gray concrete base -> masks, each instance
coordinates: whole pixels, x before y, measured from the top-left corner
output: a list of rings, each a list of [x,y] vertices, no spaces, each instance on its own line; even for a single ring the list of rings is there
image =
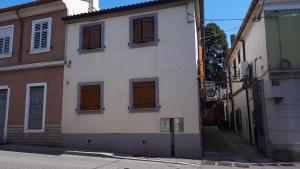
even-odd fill
[[[274,160],[281,161],[300,161],[300,146],[299,144],[297,145],[272,145],[272,157]]]
[[[101,151],[118,153],[131,155],[134,156],[141,156],[164,157],[171,157],[171,141],[170,134],[62,134],[62,145],[67,148],[71,148],[86,149],[93,151]],[[176,157],[185,158],[197,159],[201,158],[201,154],[200,135],[196,134],[175,134],[175,151]],[[87,143],[89,138],[93,139],[92,140],[92,144]]]

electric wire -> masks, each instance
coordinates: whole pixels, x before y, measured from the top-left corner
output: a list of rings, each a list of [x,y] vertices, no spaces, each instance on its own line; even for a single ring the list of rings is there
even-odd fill
[[[258,17],[250,18],[250,22],[252,20],[254,22],[255,22],[260,19],[272,19],[277,18],[294,17],[300,17],[300,14],[296,13],[293,14],[285,15],[270,17]],[[233,18],[231,19],[202,19],[202,20],[218,22],[225,21],[232,21],[243,20],[245,19]],[[205,39],[209,38],[216,37],[222,34],[223,33],[218,33],[220,34],[216,34],[202,37],[199,39]],[[238,26],[238,27],[231,28],[227,30],[223,31],[225,32],[229,32],[240,28],[242,26]]]
[[[248,19],[254,21],[255,21],[259,19],[272,19],[277,18],[292,17],[296,17],[298,16],[299,18],[300,14],[299,13],[295,13],[293,14],[285,15],[277,16],[261,17],[255,17]],[[230,21],[240,21],[245,19],[243,18],[219,18],[217,19],[200,19],[203,21],[211,21],[215,22]]]
[[[199,39],[205,39],[213,37],[216,37],[224,33],[218,33],[218,34],[211,35],[202,37]],[[224,31],[225,33],[228,32],[235,30],[240,28],[242,26],[236,26],[238,27],[231,28],[227,30]]]

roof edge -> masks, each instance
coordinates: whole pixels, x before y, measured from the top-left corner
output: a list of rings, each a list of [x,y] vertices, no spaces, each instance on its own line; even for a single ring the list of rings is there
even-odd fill
[[[253,0],[244,19],[239,30],[235,40],[233,44],[230,49],[230,51],[225,60],[224,67],[224,69],[226,69],[228,62],[230,58],[233,53],[234,50],[238,44],[239,40],[244,32],[247,25],[249,21],[250,20],[253,13],[254,12],[257,5],[260,0]]]
[[[123,6],[121,6],[113,8],[105,9],[93,12],[84,13],[76,15],[64,17],[61,19],[67,22],[68,21],[78,20],[80,19],[92,17],[99,16],[106,14],[128,11],[137,9],[159,5],[169,4],[177,2],[186,2],[186,0],[153,0],[155,1],[150,1],[139,3]]]
[[[62,1],[60,0],[37,0],[39,1],[28,2],[30,3],[19,4],[21,5],[12,6],[0,9],[0,13],[3,13],[17,10],[21,9],[35,6],[49,3],[53,2]]]

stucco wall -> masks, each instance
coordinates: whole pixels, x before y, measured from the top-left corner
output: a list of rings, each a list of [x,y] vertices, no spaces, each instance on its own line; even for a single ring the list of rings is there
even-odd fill
[[[299,111],[300,107],[299,103],[300,97],[300,87],[299,89],[300,79],[287,79],[285,80],[280,80],[280,87],[278,90],[284,89],[284,95],[282,99],[279,103],[275,103],[274,98],[270,98],[266,99],[266,109],[268,120],[269,135],[270,139],[270,144],[272,147],[272,154],[275,158],[283,160],[289,159],[299,160],[300,150],[300,131],[299,127],[300,121],[300,116]]]
[[[299,132],[297,124],[300,123],[297,111],[299,108],[299,86],[300,82],[299,79],[289,79],[283,75],[282,77],[277,76],[280,86],[276,87],[272,86],[272,79],[270,79],[268,71],[278,67],[278,54],[279,56],[278,47],[273,46],[278,42],[274,33],[274,27],[271,20],[267,20],[265,25],[266,20],[263,19],[259,22],[255,22],[250,29],[246,29],[247,35],[245,38],[246,42],[246,48],[247,62],[252,64],[253,72],[253,76],[265,82],[263,88],[265,92],[263,100],[264,120],[264,127],[267,147],[269,155],[276,159],[283,160],[293,160],[299,158]],[[243,98],[239,95],[243,95],[244,91],[236,96],[234,100],[235,108],[244,107],[246,103],[246,97]],[[294,57],[295,51],[294,49],[288,51],[287,46],[283,46],[283,52],[285,57]],[[276,104],[274,99],[269,92],[276,92],[276,95],[281,94],[283,99]],[[284,28],[280,29],[288,29],[292,32],[295,31],[293,26],[284,23]],[[252,95],[250,95],[250,107],[251,113],[254,111]],[[233,90],[236,91],[241,87],[241,83],[233,84]],[[235,51],[235,57],[237,57],[236,53],[240,48],[242,54],[242,46],[241,43]],[[283,38],[286,42],[290,43],[293,41],[287,40],[291,37],[287,36]],[[243,136],[248,139],[249,133],[243,133]],[[293,65],[298,65],[297,61],[293,61]],[[243,119],[243,124],[248,122]],[[289,48],[294,48],[293,45],[288,47]],[[250,94],[252,94],[252,89],[250,89]],[[268,10],[271,6],[267,6]],[[297,38],[296,34],[293,38]]]
[[[300,13],[300,9],[287,9],[279,11],[275,10],[266,11],[266,17],[271,17],[266,19],[266,28],[267,44],[269,64],[270,69],[274,70],[281,69],[281,60],[284,59],[289,61],[292,69],[300,69],[299,48],[298,42],[300,37],[300,17],[295,15]],[[279,18],[275,17],[279,15]]]
[[[268,69],[268,63],[266,45],[265,25],[265,21],[263,19],[258,22],[253,23],[249,23],[253,25],[245,30],[247,33],[242,37],[245,41],[246,53],[246,62],[252,66],[253,72],[253,76],[259,78],[259,79],[263,78],[264,74]],[[235,111],[240,108],[242,112],[242,119],[243,131],[241,135],[250,142],[249,125],[249,120],[247,106],[246,94],[245,90],[243,90],[234,97],[234,103]],[[243,61],[243,46],[240,41],[233,53],[233,57],[231,58],[229,63],[232,70],[233,61],[234,59],[238,60],[238,51],[240,51],[241,57],[241,61]],[[250,118],[250,121],[253,122],[253,113],[252,115],[254,109],[253,104],[252,88],[250,88],[249,91]],[[243,83],[232,83],[233,93],[237,92],[237,91],[243,87]],[[252,136],[254,136],[254,125],[252,122]],[[237,63],[238,70],[241,66]],[[241,79],[238,78],[233,80],[237,81]],[[252,137],[253,141],[254,143],[254,137]]]
[[[105,48],[104,52],[98,52],[83,54],[78,54],[79,42],[79,34],[80,24],[86,24],[84,23],[69,24],[67,28],[67,44],[66,49],[67,59],[72,61],[71,68],[66,68],[65,73],[62,126],[62,133],[160,133],[160,118],[184,117],[184,133],[199,133],[197,74],[196,59],[196,54],[197,50],[195,36],[195,23],[187,23],[186,9],[184,5],[172,8],[164,9],[157,11],[152,11],[158,13],[158,32],[160,41],[158,46],[146,47],[130,49],[128,45],[129,39],[129,17],[135,15],[115,17],[96,21],[94,22],[105,21]],[[159,95],[161,108],[159,112],[133,113],[129,113],[128,109],[129,103],[129,80],[135,78],[148,78],[151,77],[159,77]],[[78,115],[75,110],[77,105],[77,85],[81,82],[94,82],[97,81],[104,81],[104,103],[105,111],[101,114]]]

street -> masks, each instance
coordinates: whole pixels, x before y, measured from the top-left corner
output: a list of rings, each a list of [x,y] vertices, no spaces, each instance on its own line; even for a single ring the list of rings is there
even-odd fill
[[[98,169],[102,168],[109,169],[123,169],[128,168],[132,169],[134,168],[138,169],[145,168],[153,169],[162,168],[168,169],[175,168],[194,168],[192,167],[175,165],[165,164],[146,162],[130,161],[117,159],[113,159],[93,157],[87,157],[68,155],[48,155],[40,154],[22,153],[16,152],[0,151],[0,168],[3,169]]]
[[[113,158],[91,157],[73,155],[61,154],[52,155],[44,154],[29,153],[10,151],[6,151],[0,150],[0,169],[175,169],[226,169],[233,168],[240,169],[238,168],[271,169],[300,169],[300,164],[296,163],[286,163],[268,164],[264,164],[264,166],[254,165],[244,165],[231,163],[227,163],[227,166],[219,162],[195,160],[183,160],[187,164],[176,164],[160,162],[156,162],[133,160],[119,159]],[[179,160],[173,160],[174,162]]]
[[[253,146],[252,147],[248,141],[236,135],[231,132],[225,131],[221,131],[217,128],[219,127],[211,126],[206,126],[203,131],[204,131],[203,138],[204,136],[204,158],[206,159],[218,161],[230,161],[250,163],[270,163],[274,162],[270,159],[263,156],[262,154],[258,153],[256,149]]]

